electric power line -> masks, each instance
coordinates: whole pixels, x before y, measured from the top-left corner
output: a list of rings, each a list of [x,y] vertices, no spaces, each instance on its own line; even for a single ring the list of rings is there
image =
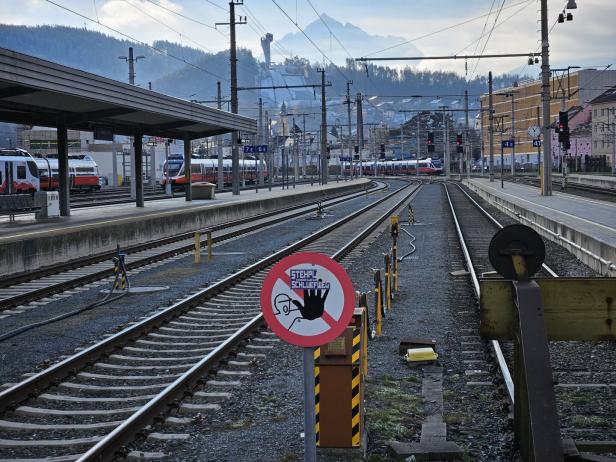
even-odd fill
[[[44,0],[53,5],[78,16],[112,31],[156,52],[157,53],[179,61],[201,71],[220,79],[228,82],[229,80],[195,64],[190,62],[183,58],[174,55],[165,50],[160,49],[152,45],[150,45],[132,36],[105,24],[105,23],[96,20],[74,10],[52,0]]]
[[[491,10],[490,13],[471,18],[444,28],[439,29],[423,35],[387,47],[364,55],[367,57],[384,52],[397,47],[401,46],[444,32],[461,26],[475,21],[491,15]],[[525,0],[509,5],[503,10],[506,10],[523,4],[529,0]]]

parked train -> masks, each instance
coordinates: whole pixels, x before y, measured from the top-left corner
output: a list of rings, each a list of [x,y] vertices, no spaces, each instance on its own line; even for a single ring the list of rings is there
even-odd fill
[[[207,182],[216,183],[218,178],[218,158],[191,158],[191,182],[198,182],[206,181]],[[186,184],[186,180],[184,166],[184,161],[182,156],[171,156],[164,165],[164,174],[161,183],[164,187],[168,182],[173,186],[182,186]],[[257,181],[258,177],[258,160],[252,159],[244,159],[240,161],[240,177],[249,183],[253,183]],[[230,184],[232,181],[232,163],[231,159],[225,158],[223,161],[223,174],[224,182]],[[267,168],[263,162],[264,177],[267,177]]]
[[[58,159],[56,154],[51,154],[46,157],[33,157],[24,149],[0,149],[0,194],[8,194],[33,193],[37,191],[55,190],[59,188]],[[100,190],[97,164],[89,154],[69,154],[69,176],[70,188],[73,191],[93,190]]]
[[[380,161],[376,162],[377,174],[398,176],[401,175],[417,175],[417,160],[392,160],[390,161]],[[419,175],[440,175],[443,171],[442,167],[430,158],[419,159]],[[374,174],[375,162],[368,162],[364,161],[362,165],[362,171],[364,175]],[[359,163],[354,161],[354,168],[357,173],[359,167]]]
[[[29,153],[22,149],[0,149],[0,194],[9,194],[34,193],[40,189],[40,184],[37,165],[35,161]]]
[[[90,155],[86,154],[69,154],[69,175],[70,189],[73,191],[83,191],[87,190],[91,191],[100,190],[98,167],[96,163]],[[57,154],[51,154],[44,157],[36,157],[35,160],[38,170],[41,190],[55,190],[59,188],[58,162],[58,158]]]

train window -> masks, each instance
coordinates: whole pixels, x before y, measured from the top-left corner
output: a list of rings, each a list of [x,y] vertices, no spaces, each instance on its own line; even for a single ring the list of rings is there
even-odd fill
[[[201,172],[201,165],[199,164],[192,164],[191,167],[191,173],[196,173],[200,174]]]
[[[27,178],[26,171],[26,166],[24,165],[21,165],[17,166],[17,179],[25,179]]]
[[[31,175],[32,176],[36,178],[40,177],[39,176],[37,166],[35,162],[29,161],[31,162],[27,162],[27,165]]]

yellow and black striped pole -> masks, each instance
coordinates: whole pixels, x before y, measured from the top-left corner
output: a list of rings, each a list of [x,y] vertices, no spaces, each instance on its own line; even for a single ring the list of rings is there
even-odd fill
[[[320,348],[316,347],[314,350],[314,357],[315,363],[314,374],[315,382],[314,386],[315,402],[315,428],[316,442],[317,448],[320,444],[320,425],[319,421],[320,411],[320,367],[317,365],[320,357]]]
[[[352,365],[352,397],[351,404],[352,408],[351,413],[351,427],[352,425],[351,443],[353,447],[359,447],[361,442],[361,424],[360,405],[361,401],[360,376],[360,365]]]
[[[120,287],[120,279],[119,274],[120,268],[119,257],[115,257],[113,258],[114,266],[114,289],[119,289]]]
[[[391,311],[392,308],[391,303],[392,296],[391,289],[391,271],[390,256],[387,254],[384,255],[385,273],[385,291],[387,311]]]

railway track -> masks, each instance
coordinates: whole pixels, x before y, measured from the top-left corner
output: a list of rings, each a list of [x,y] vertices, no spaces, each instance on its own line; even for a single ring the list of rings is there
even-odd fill
[[[550,342],[552,368],[563,438],[571,438],[575,440],[616,440],[614,413],[616,409],[613,398],[616,379],[613,363],[614,346],[608,342]],[[478,279],[485,273],[494,271],[488,259],[488,247],[493,234],[486,230],[499,230],[503,225],[478,203],[460,185],[444,184],[464,258],[465,267],[469,274],[476,305],[480,297]],[[513,368],[513,349],[510,343],[490,342],[491,355],[487,355],[479,334],[479,319],[478,310],[471,310],[461,328],[463,332],[461,337],[466,355],[467,374],[477,380],[494,381],[495,377],[490,368],[491,356],[495,361],[500,372],[496,381],[504,384],[504,392],[513,403],[513,384],[510,372]],[[560,277],[554,269],[544,264],[535,277]],[[470,291],[461,284],[459,292]],[[592,448],[592,444],[588,442],[587,447]]]
[[[603,188],[587,185],[579,184],[568,180],[566,192],[593,199],[610,201],[611,202],[616,202],[616,190]],[[530,177],[510,177],[505,180],[507,181],[525,184],[537,187],[541,186],[538,178]],[[555,191],[561,190],[562,186],[562,180],[557,178],[553,178],[553,186]]]
[[[55,461],[73,461],[112,460],[123,448],[172,405],[188,413],[215,411],[224,395],[219,387],[248,374],[244,369],[276,339],[258,330],[264,324],[259,309],[259,296],[261,285],[269,268],[284,256],[300,250],[323,252],[341,261],[355,250],[366,246],[365,242],[393,212],[406,204],[420,187],[409,185],[381,198],[303,239],[168,307],[162,308],[157,313],[25,380],[0,393],[0,459],[39,459],[52,455]],[[191,403],[181,404],[182,397],[192,396]]]
[[[135,201],[131,196],[130,187],[108,187],[96,192],[92,192],[72,193],[70,199],[72,208],[82,208],[95,206],[112,205],[131,203]],[[167,199],[178,197],[184,197],[184,191],[174,191],[171,196],[167,195],[161,187],[152,188],[150,187],[144,187],[144,200],[147,201]],[[240,187],[240,190],[253,190],[258,186],[254,184]],[[232,188],[228,187],[216,191],[219,193],[230,192]],[[311,180],[303,180],[296,182],[296,185],[311,183]],[[279,187],[283,184],[276,180],[271,187],[275,188]],[[259,185],[259,189],[264,190],[268,188],[267,184],[263,185]]]
[[[114,255],[113,251],[46,269],[34,273],[30,273],[0,280],[0,312],[61,293],[80,286],[113,277],[113,266],[110,260]],[[306,203],[210,227],[213,243],[221,242],[262,228],[277,223],[315,212],[319,205],[319,201],[312,201]],[[121,249],[126,255],[127,270],[132,270],[186,253],[194,251],[194,233],[184,233],[179,235]],[[364,195],[365,191],[351,194],[338,195],[320,202],[322,207],[331,207]],[[383,183],[371,187],[367,192],[375,192],[386,187]],[[207,239],[204,233],[203,239]]]

